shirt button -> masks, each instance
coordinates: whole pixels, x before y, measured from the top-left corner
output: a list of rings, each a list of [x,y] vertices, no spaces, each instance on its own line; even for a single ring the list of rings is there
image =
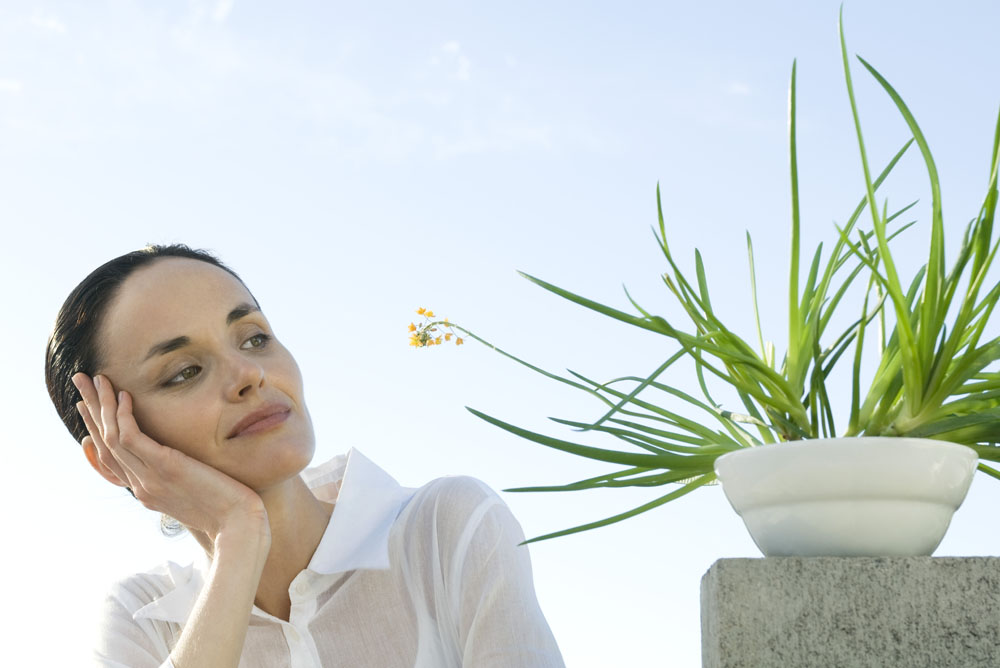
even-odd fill
[[[296,585],[295,589],[296,593],[300,595],[305,595],[308,590],[307,584],[301,582]]]

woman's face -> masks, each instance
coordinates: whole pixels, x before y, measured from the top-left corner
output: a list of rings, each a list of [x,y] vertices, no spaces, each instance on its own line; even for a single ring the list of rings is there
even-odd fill
[[[107,310],[99,337],[104,365],[99,371],[119,390],[129,391],[133,398],[133,411],[140,429],[151,438],[208,464],[260,492],[299,473],[310,462],[315,445],[311,421],[304,403],[301,373],[289,351],[280,344],[247,289],[230,273],[204,262],[183,258],[168,258],[155,261],[129,275]]]

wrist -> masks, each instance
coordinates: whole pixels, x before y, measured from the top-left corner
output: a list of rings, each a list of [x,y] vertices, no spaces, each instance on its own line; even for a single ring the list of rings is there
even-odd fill
[[[249,554],[256,554],[263,557],[267,555],[270,547],[270,529],[266,514],[262,516],[252,515],[234,517],[230,519],[221,526],[213,541],[215,555],[232,552],[245,556]]]

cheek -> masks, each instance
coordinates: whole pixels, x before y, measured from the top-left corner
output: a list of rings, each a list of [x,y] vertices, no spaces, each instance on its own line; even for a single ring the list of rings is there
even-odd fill
[[[273,355],[264,365],[265,378],[269,378],[271,385],[297,402],[303,402],[303,379],[301,371],[294,357],[288,349],[279,344],[276,348]]]
[[[162,445],[174,448],[201,461],[215,438],[215,424],[211,424],[205,418],[204,402],[195,402],[163,400],[147,400],[135,399],[134,414],[140,430],[147,436]]]

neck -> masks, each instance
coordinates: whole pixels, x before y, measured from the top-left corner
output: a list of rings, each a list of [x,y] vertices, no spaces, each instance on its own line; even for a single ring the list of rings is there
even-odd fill
[[[271,547],[262,574],[255,602],[259,608],[281,619],[288,620],[290,608],[289,587],[293,579],[307,567],[328,525],[334,505],[319,501],[298,475],[277,488],[260,493],[267,509],[271,533]]]
[[[298,475],[275,487],[259,492],[267,511],[271,535],[270,550],[261,575],[254,601],[258,608],[280,619],[288,621],[290,610],[289,588],[293,579],[307,567],[327,527],[334,506],[317,499]]]

